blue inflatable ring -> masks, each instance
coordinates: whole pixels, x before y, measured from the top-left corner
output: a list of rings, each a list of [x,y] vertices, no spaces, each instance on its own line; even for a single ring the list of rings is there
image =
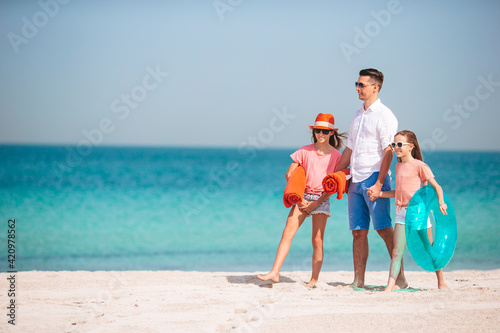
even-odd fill
[[[429,271],[436,271],[445,267],[449,262],[454,254],[457,238],[457,226],[455,213],[452,205],[448,197],[444,193],[444,201],[447,206],[447,215],[443,215],[440,210],[437,195],[434,189],[431,185],[426,185],[418,190],[411,199],[408,206],[405,221],[405,230],[408,248],[415,262],[422,268]],[[434,222],[435,230],[434,244],[430,244],[428,235],[427,226],[428,218]]]

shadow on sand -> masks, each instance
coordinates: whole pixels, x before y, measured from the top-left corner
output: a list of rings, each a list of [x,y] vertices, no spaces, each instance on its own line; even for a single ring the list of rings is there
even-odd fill
[[[241,276],[227,276],[226,278],[229,283],[236,284],[253,284],[263,288],[272,288],[274,284],[272,281],[262,281],[257,278],[256,275],[243,275]],[[285,276],[281,275],[279,277],[279,283],[294,283],[297,282]]]
[[[334,287],[339,288],[350,288],[354,290],[355,291],[369,291],[374,292],[379,291],[383,291],[385,290],[385,286],[365,285],[365,287],[363,288],[355,287],[348,283],[338,282],[328,282],[327,284]]]
[[[384,291],[386,287],[385,285],[367,285],[363,288],[352,286],[350,284],[341,282],[328,282],[327,284],[333,287],[340,288],[345,288],[349,287],[353,289],[355,291],[362,291],[379,292]],[[395,291],[400,292],[411,292],[422,291],[421,289],[408,287],[407,288],[395,290]]]
[[[328,285],[338,288],[338,287],[342,287],[341,288],[350,286],[350,284],[341,282],[327,282]]]

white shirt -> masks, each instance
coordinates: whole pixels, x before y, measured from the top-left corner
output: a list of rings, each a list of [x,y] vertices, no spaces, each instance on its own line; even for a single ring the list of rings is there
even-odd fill
[[[352,181],[356,183],[366,179],[375,172],[379,173],[383,155],[383,150],[389,146],[397,132],[398,122],[391,110],[381,103],[379,98],[365,111],[363,106],[356,112],[350,126],[349,136],[347,142],[347,147],[352,150],[351,158],[350,162],[351,168]]]

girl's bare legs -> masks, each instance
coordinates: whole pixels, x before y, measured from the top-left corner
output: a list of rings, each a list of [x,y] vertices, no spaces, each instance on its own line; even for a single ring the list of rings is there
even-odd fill
[[[438,282],[438,289],[450,289],[444,280],[442,269],[435,272]],[[430,228],[427,229],[428,233],[428,236],[430,244],[433,245],[433,240],[432,229]]]
[[[294,236],[301,225],[307,216],[307,214],[300,211],[296,204],[294,205],[290,211],[287,220],[286,225],[283,232],[281,240],[279,244],[274,264],[270,272],[264,275],[257,275],[257,278],[263,281],[271,280],[273,282],[279,282],[279,273],[286,257],[288,253]]]
[[[394,246],[392,256],[388,283],[385,292],[391,292],[395,290],[396,284],[396,280],[400,272],[404,252],[406,245],[405,225],[403,224],[396,223],[394,233]]]
[[[444,278],[443,274],[442,269],[441,270],[435,271],[438,282],[438,289],[449,289],[449,288],[444,280]]]
[[[311,287],[318,281],[319,277],[320,269],[321,271],[324,255],[323,246],[324,234],[326,226],[328,216],[324,214],[312,214],[312,245],[313,249],[312,262],[312,275],[311,279],[306,286]]]

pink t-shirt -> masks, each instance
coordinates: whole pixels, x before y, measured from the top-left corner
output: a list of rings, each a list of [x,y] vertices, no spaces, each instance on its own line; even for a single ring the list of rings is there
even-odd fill
[[[322,194],[323,190],[322,182],[325,176],[334,172],[341,157],[341,153],[335,149],[330,154],[324,155],[319,155],[316,151],[313,143],[302,147],[291,155],[290,155],[293,161],[303,166],[306,176],[306,184],[305,193]]]
[[[408,206],[410,200],[413,195],[418,189],[426,184],[428,180],[434,178],[434,176],[428,165],[419,160],[416,159],[410,162],[398,162],[395,167],[396,180],[395,199],[395,203],[397,207]]]

